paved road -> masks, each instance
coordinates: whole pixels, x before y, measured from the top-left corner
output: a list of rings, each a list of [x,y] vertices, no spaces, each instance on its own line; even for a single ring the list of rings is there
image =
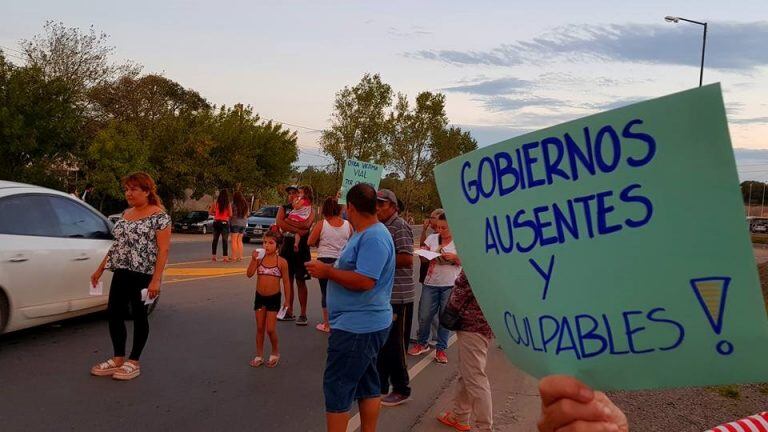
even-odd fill
[[[310,282],[310,326],[300,328],[292,323],[279,323],[282,358],[277,369],[252,369],[247,364],[254,351],[254,327],[252,307],[253,281],[244,277],[245,264],[214,264],[207,262],[210,236],[177,236],[172,247],[171,260],[160,303],[150,319],[150,338],[142,360],[142,377],[126,383],[89,376],[89,366],[110,356],[111,348],[104,314],[96,314],[56,324],[0,336],[0,430],[17,431],[108,430],[113,431],[222,430],[324,431],[324,415],[321,380],[325,357],[326,336],[312,327],[320,319],[319,288],[315,279]],[[413,401],[401,407],[385,408],[380,422],[382,431],[408,431],[434,402],[455,373],[456,353],[449,349],[450,365],[442,366],[428,361],[417,366],[419,359],[409,358],[410,365],[420,371],[413,381],[415,395]],[[257,245],[246,245],[246,254]]]

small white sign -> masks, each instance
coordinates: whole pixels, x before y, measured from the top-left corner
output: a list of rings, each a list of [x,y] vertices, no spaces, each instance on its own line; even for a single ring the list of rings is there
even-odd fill
[[[89,294],[92,296],[99,296],[103,295],[103,282],[99,281],[95,286],[91,284],[89,284]]]
[[[414,252],[418,255],[427,259],[428,260],[432,260],[436,258],[441,256],[441,253],[429,251],[429,250],[422,249],[418,249]]]
[[[154,303],[157,298],[157,296],[154,298],[149,299],[148,293],[148,289],[146,288],[141,290],[141,298],[145,305],[149,305],[153,303]]]

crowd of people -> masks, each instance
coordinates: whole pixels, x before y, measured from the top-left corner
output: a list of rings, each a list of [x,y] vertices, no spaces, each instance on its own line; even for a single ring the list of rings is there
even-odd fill
[[[315,329],[328,335],[327,356],[323,379],[327,431],[346,431],[352,404],[358,402],[362,431],[375,431],[381,406],[395,406],[409,401],[412,392],[405,355],[419,356],[431,352],[430,337],[436,337],[434,361],[442,365],[448,362],[447,350],[452,330],[456,332],[459,378],[451,409],[438,415],[437,420],[457,431],[493,431],[491,391],[486,369],[487,359],[494,335],[474,295],[470,283],[462,269],[445,212],[437,208],[424,223],[423,232],[416,247],[434,253],[420,258],[419,281],[422,285],[417,318],[418,328],[416,341],[409,349],[415,299],[413,231],[411,225],[399,215],[400,205],[394,192],[359,183],[347,192],[345,206],[340,205],[336,196],[323,200],[320,221],[315,222],[314,198],[310,186],[286,187],[287,201],[279,210],[275,226],[263,235],[263,248],[254,250],[245,275],[256,278],[254,304],[256,328],[255,354],[248,363],[253,367],[277,368],[280,360],[277,321],[294,321],[298,325],[307,325],[307,281],[312,277],[319,279],[323,317]],[[144,305],[159,295],[170,244],[170,218],[159,199],[153,179],[145,173],[133,173],[122,180],[128,208],[114,226],[114,243],[91,277],[91,284],[97,286],[105,269],[114,272],[108,300],[109,331],[115,355],[92,367],[90,374],[131,381],[141,373],[139,359],[148,337],[149,327]],[[595,391],[571,376],[550,376],[540,381],[542,408],[538,429],[543,432],[592,431],[629,431],[626,415],[603,393]],[[218,238],[222,239],[224,260],[242,260],[242,228],[249,208],[241,193],[236,192],[231,203],[225,190],[221,190],[210,210],[214,217],[213,262],[216,258]],[[768,430],[768,414],[764,413],[711,430],[715,431]],[[126,359],[126,318],[134,320],[133,348]],[[294,316],[294,292],[298,293],[301,314]],[[233,234],[232,255],[228,256],[227,235]],[[265,337],[270,339],[269,357],[265,356]],[[312,260],[309,247],[317,247],[317,259]]]

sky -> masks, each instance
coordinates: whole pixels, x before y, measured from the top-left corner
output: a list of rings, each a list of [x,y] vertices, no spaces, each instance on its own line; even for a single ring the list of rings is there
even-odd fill
[[[494,1],[269,1],[116,1],[32,1],[0,3],[0,45],[12,58],[19,42],[41,32],[46,20],[62,21],[68,27],[93,28],[110,35],[116,61],[131,60],[144,65],[144,73],[159,73],[201,93],[212,103],[231,105],[238,102],[252,105],[261,116],[290,124],[299,133],[300,165],[322,165],[330,162],[318,148],[319,130],[328,127],[335,93],[344,87],[356,84],[364,73],[377,73],[396,90],[413,98],[421,91],[440,91],[447,95],[446,110],[451,123],[470,131],[482,146],[608,109],[698,86],[703,27],[695,24],[664,22],[667,14],[709,23],[703,83],[721,82],[741,179],[768,180],[768,30],[768,6],[764,0],[723,0],[615,2],[589,0],[528,2]]]

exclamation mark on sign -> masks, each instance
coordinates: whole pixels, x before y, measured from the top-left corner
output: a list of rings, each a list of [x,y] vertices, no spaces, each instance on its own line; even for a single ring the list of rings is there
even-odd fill
[[[723,320],[728,289],[731,279],[730,277],[709,277],[689,280],[696,296],[708,319],[710,324],[717,335],[721,334],[723,326]],[[723,355],[729,355],[733,353],[734,348],[732,344],[725,340],[721,340],[716,346],[717,352]]]

